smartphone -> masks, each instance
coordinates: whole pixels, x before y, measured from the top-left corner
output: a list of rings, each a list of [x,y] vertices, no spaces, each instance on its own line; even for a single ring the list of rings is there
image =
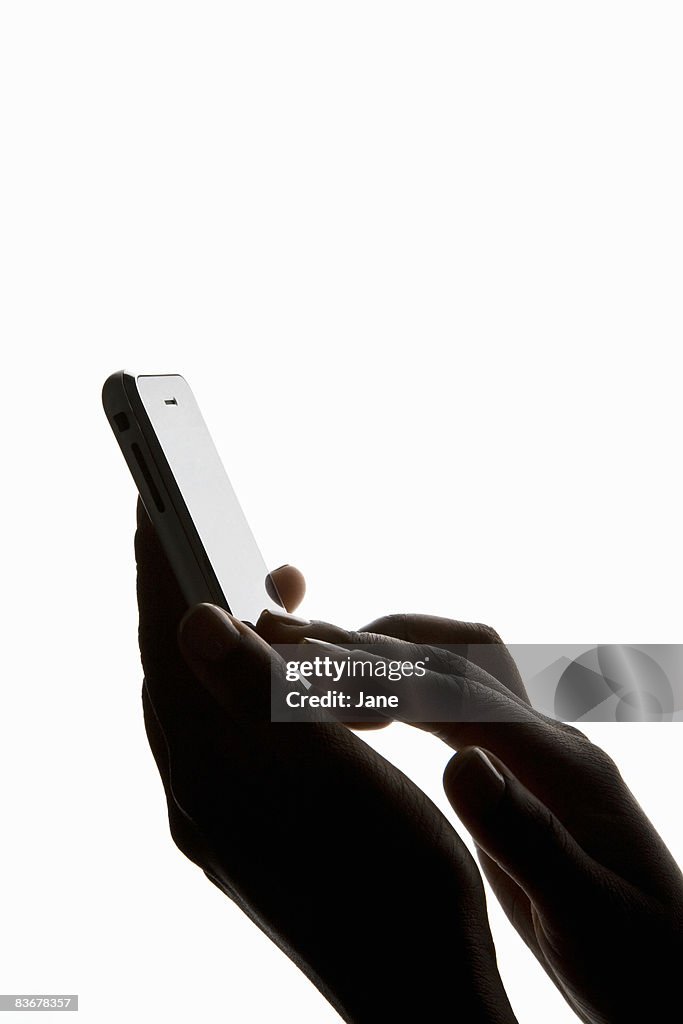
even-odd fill
[[[121,370],[107,378],[102,391],[103,408],[188,604],[203,602],[216,603],[244,621],[255,623],[263,609],[282,610],[282,604],[188,383],[179,375],[139,375]]]

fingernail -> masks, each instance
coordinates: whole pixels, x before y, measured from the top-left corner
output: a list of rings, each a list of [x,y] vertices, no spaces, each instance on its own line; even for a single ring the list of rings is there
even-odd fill
[[[240,643],[241,635],[228,614],[222,609],[212,604],[199,604],[188,610],[180,624],[179,631],[184,647],[189,654],[201,660],[212,662],[219,662]]]
[[[305,645],[309,646],[321,652],[325,652],[331,654],[340,654],[348,655],[351,653],[347,648],[316,639],[305,637],[301,642]]]
[[[447,765],[444,775],[444,783],[447,794],[457,812],[460,802],[467,805],[467,809],[477,814],[488,813],[496,807],[505,791],[506,785],[505,779],[482,749],[475,746],[455,755]]]
[[[274,611],[266,608],[262,613],[262,616],[266,616],[274,622],[279,624],[286,625],[304,626],[311,624],[310,620],[284,611]]]

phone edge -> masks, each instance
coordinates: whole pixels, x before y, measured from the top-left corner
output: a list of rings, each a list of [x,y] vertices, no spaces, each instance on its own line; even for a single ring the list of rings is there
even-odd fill
[[[137,387],[137,374],[122,370],[110,375],[102,387],[102,404],[110,426],[136,485],[143,504],[155,528],[188,605],[205,602],[215,603],[229,611],[229,607],[164,453],[153,429]],[[136,442],[148,471],[149,481],[132,447]],[[122,413],[127,417],[129,425],[122,430],[116,422],[116,417]],[[154,490],[161,499],[162,509],[158,505]],[[158,374],[154,376],[181,376],[177,374]]]

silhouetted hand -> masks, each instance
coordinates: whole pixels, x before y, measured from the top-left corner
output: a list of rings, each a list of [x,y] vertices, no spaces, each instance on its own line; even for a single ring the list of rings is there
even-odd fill
[[[681,1015],[677,973],[683,960],[683,876],[665,845],[628,788],[611,758],[578,730],[545,717],[531,707],[513,660],[495,632],[484,626],[419,615],[401,615],[381,618],[356,634],[325,623],[280,626],[268,632],[272,641],[295,643],[305,635],[350,648],[371,643],[383,657],[419,659],[430,653],[430,666],[439,670],[392,688],[413,711],[428,694],[452,695],[453,721],[422,724],[457,751],[444,772],[444,787],[451,803],[477,844],[482,867],[512,923],[580,1018],[591,1024],[635,1024],[642,1021],[677,1021]],[[469,663],[438,646],[442,644],[469,645]]]
[[[141,510],[136,538],[141,651],[145,677],[143,703],[148,737],[164,784],[172,834],[177,845],[295,961],[348,1022],[459,1020],[468,1024],[511,1024],[515,1021],[497,971],[480,876],[474,861],[444,816],[413,783],[343,725],[320,718],[299,724],[270,722],[271,675],[280,673],[281,660],[253,630],[211,605],[200,605],[183,617],[178,647],[178,626],[186,608],[145,511]],[[293,577],[280,571],[277,585],[284,597]],[[226,964],[226,985],[239,964]]]

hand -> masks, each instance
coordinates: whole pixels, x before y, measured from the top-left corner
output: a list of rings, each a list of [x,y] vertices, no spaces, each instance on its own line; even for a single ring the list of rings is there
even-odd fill
[[[443,774],[448,799],[476,842],[482,867],[512,923],[580,1018],[594,1024],[678,1019],[678,975],[683,954],[683,875],[627,786],[611,758],[576,729],[545,717],[531,708],[514,662],[497,635],[487,627],[424,616],[401,615],[375,621],[358,634],[319,622],[303,628],[304,635],[351,647],[374,642],[386,658],[422,658],[428,650],[440,671],[405,688],[448,688],[452,693],[454,716],[485,719],[431,723],[426,726],[457,751]],[[464,674],[459,660],[433,645],[470,643],[469,655],[474,663]],[[414,705],[421,693],[402,693]],[[297,642],[290,627],[286,641]],[[284,642],[283,627],[275,639]]]
[[[300,723],[270,723],[270,675],[280,670],[279,658],[254,631],[212,605],[201,605],[186,614],[182,598],[145,512],[141,509],[136,539],[141,650],[145,676],[143,703],[148,736],[165,789],[172,835],[179,848],[295,961],[348,1022],[415,1020],[511,1024],[515,1021],[497,972],[480,877],[475,862],[441,813],[414,784],[343,725],[318,719]]]

